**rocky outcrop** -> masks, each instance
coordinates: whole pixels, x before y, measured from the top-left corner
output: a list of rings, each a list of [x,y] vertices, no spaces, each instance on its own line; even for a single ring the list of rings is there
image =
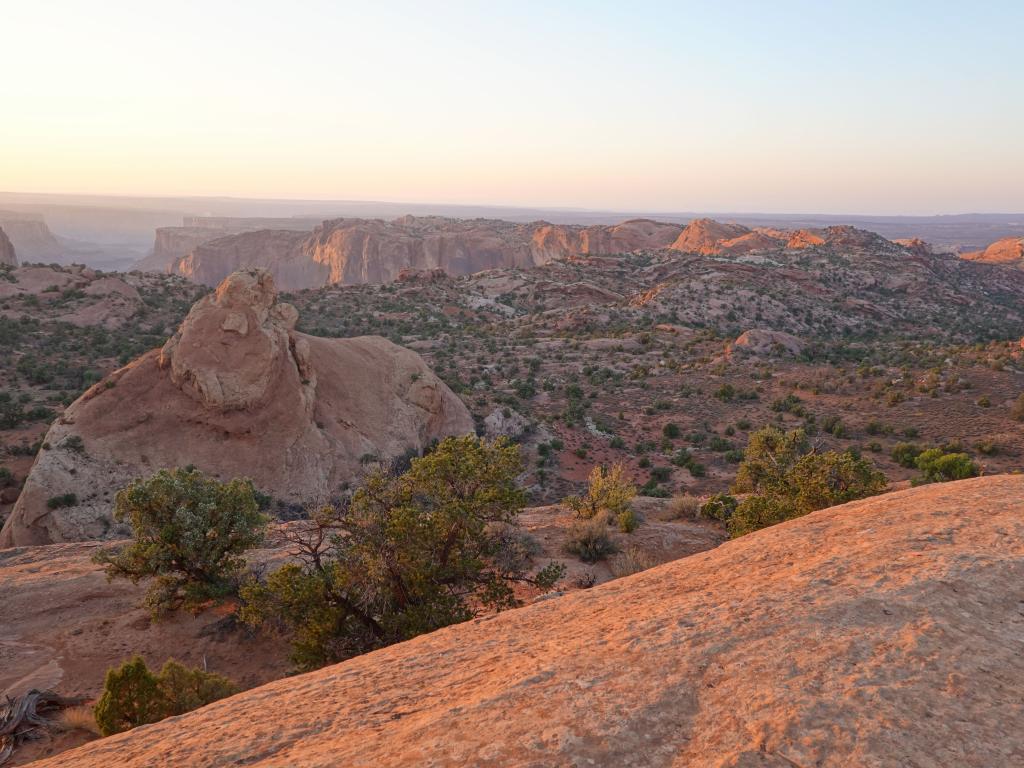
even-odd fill
[[[1024,238],[1018,237],[1008,237],[994,242],[981,251],[966,253],[961,256],[965,259],[978,262],[1008,266],[1024,269]]]
[[[1024,572],[1024,476],[994,476],[897,492],[811,514],[633,576],[445,629],[322,670],[264,685],[180,717],[98,741],[36,764],[41,768],[139,768],[152,765],[345,766],[674,766],[754,768],[877,766],[958,766],[970,768],[1017,765],[1024,759],[1024,656],[1020,652],[1020,586]]]
[[[681,232],[678,237],[670,246],[674,250],[708,255],[720,253],[723,241],[731,241],[744,236],[752,232],[749,228],[736,224],[723,223],[707,218],[691,221]]]
[[[798,356],[803,352],[804,344],[799,338],[789,333],[771,330],[757,329],[751,329],[744,332],[732,342],[727,350],[729,354],[764,356],[786,354],[794,356]]]
[[[61,260],[65,255],[65,249],[55,237],[42,217],[35,214],[7,211],[0,211],[0,225],[13,245],[21,262],[52,262]]]
[[[0,227],[0,266],[16,267],[18,263],[14,247],[4,230]]]
[[[110,520],[113,494],[131,480],[165,467],[192,465],[221,478],[250,477],[261,490],[287,502],[309,502],[330,497],[361,473],[361,458],[368,455],[386,458],[421,450],[436,438],[473,432],[473,422],[463,403],[429,370],[417,354],[378,337],[322,339],[294,331],[297,314],[292,306],[278,301],[273,278],[263,270],[234,273],[213,293],[200,300],[164,347],[143,356],[87,391],[53,424],[10,517],[0,533],[0,547],[110,537],[123,533]],[[74,493],[73,504],[55,507],[47,500]]]

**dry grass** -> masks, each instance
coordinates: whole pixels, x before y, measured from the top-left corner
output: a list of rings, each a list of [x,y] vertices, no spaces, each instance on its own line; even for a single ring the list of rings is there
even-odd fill
[[[97,736],[101,735],[95,720],[92,707],[88,706],[76,706],[63,710],[58,719],[59,726],[65,730],[81,730],[86,731]]]
[[[655,566],[659,563],[651,556],[636,547],[629,547],[626,551],[615,556],[609,563],[610,570],[615,577],[619,578],[641,572]]]
[[[701,505],[701,500],[697,496],[689,495],[681,495],[673,498],[670,503],[670,508],[673,519],[690,518],[696,518],[699,513]]]

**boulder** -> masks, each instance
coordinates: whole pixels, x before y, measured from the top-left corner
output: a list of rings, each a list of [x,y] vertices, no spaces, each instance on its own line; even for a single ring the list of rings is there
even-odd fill
[[[758,356],[765,356],[783,354],[798,356],[803,352],[804,344],[799,338],[789,333],[771,330],[757,329],[751,329],[744,332],[731,343],[728,350],[728,354],[746,354]]]
[[[473,420],[461,400],[429,370],[419,355],[379,337],[324,339],[294,331],[297,314],[293,306],[278,301],[273,278],[263,269],[233,273],[215,291],[197,302],[172,338],[160,349],[147,353],[85,392],[50,428],[20,497],[0,534],[0,547],[113,537],[127,532],[111,521],[111,508],[115,492],[132,480],[165,468],[193,465],[223,480],[249,476],[260,490],[288,503],[316,502],[333,496],[362,473],[361,457],[370,454],[384,459],[422,450],[434,440],[473,432]],[[51,499],[74,493],[73,503],[55,507]]]

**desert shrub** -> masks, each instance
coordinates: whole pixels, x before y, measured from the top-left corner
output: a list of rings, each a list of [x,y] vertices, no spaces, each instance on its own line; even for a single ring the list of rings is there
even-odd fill
[[[1011,417],[1017,421],[1024,422],[1024,392],[1017,397],[1011,409]]]
[[[899,465],[906,468],[916,468],[916,460],[923,450],[920,446],[912,443],[900,442],[895,445],[891,452],[891,458]]]
[[[682,495],[673,498],[670,505],[670,510],[673,518],[677,519],[684,518],[694,518],[699,514],[701,507],[701,502],[698,497],[690,495]]]
[[[148,479],[136,481],[117,493],[115,499],[114,518],[119,521],[129,520],[133,533],[133,540],[122,548],[101,550],[93,559],[106,567],[108,578],[129,578],[134,584],[145,578],[156,578],[145,599],[154,615],[181,607],[195,609],[207,602],[228,596],[236,591],[245,562],[242,554],[262,542],[267,519],[259,510],[251,481],[239,479],[221,483],[192,468],[160,471]]]
[[[369,475],[347,504],[319,509],[305,525],[285,533],[297,549],[298,560],[272,572],[262,581],[252,580],[242,588],[242,619],[252,627],[278,627],[291,639],[293,664],[300,669],[312,669],[471,618],[486,610],[499,610],[519,605],[512,585],[525,582],[547,590],[564,574],[564,567],[552,564],[531,577],[526,570],[533,548],[529,540],[510,531],[526,499],[515,481],[522,468],[518,449],[504,438],[491,443],[472,436],[446,439],[427,455],[413,460],[408,471],[396,477],[380,469]]]
[[[6,467],[0,467],[0,489],[15,485],[15,477],[12,471]]]
[[[610,468],[595,466],[591,472],[588,481],[588,493],[584,496],[570,496],[563,502],[581,518],[591,518],[604,510],[612,517],[616,517],[623,511],[629,507],[629,503],[636,494],[636,488],[624,478],[624,467],[620,464],[615,464]]]
[[[681,433],[681,431],[678,425],[672,422],[668,422],[663,427],[662,432],[665,437],[671,439],[675,439],[679,437]]]
[[[767,427],[752,434],[733,486],[734,493],[746,492],[752,494],[739,502],[728,517],[727,524],[731,535],[735,537],[824,508],[881,493],[887,485],[885,477],[867,460],[849,451],[812,452],[802,429],[784,433],[774,427]]]
[[[574,555],[584,562],[589,563],[594,563],[616,553],[618,549],[611,537],[609,530],[608,518],[606,514],[602,513],[589,518],[576,521],[570,531],[564,547],[566,552]]]
[[[733,496],[728,494],[720,493],[712,496],[700,506],[699,513],[701,517],[717,520],[726,524],[738,505],[737,499]]]
[[[617,525],[620,531],[624,533],[631,533],[639,527],[640,523],[640,516],[631,508],[627,508],[619,512],[615,519]]]
[[[651,469],[650,476],[651,479],[658,483],[666,482],[670,479],[672,471],[671,467],[667,466],[656,466]]]
[[[730,384],[724,384],[713,393],[715,397],[723,402],[731,402],[736,396],[736,389]]]
[[[610,570],[616,578],[620,578],[644,571],[653,567],[658,564],[654,558],[636,547],[630,547],[623,552],[612,557],[609,563]]]
[[[78,502],[77,495],[71,492],[48,498],[46,504],[48,509],[52,510],[76,506]]]
[[[941,448],[933,448],[922,452],[916,459],[915,463],[917,468],[922,472],[921,476],[912,480],[912,484],[917,485],[958,480],[978,476],[980,471],[978,466],[966,453],[956,452],[946,452]]]
[[[93,711],[96,725],[102,735],[107,736],[188,712],[238,692],[237,686],[230,680],[220,675],[186,667],[173,660],[168,660],[156,675],[151,672],[141,657],[136,656],[119,667],[108,669],[101,695]]]

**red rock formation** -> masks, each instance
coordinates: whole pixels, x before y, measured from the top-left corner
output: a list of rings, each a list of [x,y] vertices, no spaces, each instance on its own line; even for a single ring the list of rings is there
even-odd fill
[[[1024,270],[1024,238],[1018,237],[1008,237],[994,242],[981,251],[966,253],[961,256],[965,259],[986,263],[1017,267]]]
[[[164,346],[145,355],[87,391],[51,427],[45,438],[51,449],[41,452],[0,535],[0,547],[108,537],[119,533],[111,524],[110,509],[114,493],[131,479],[168,467],[191,465],[225,479],[243,475],[279,499],[303,503],[337,494],[341,484],[361,474],[360,458],[369,453],[384,458],[422,449],[436,438],[473,432],[473,422],[463,403],[431,372],[417,354],[378,337],[322,339],[294,331],[297,314],[292,305],[280,303],[270,274],[257,270],[233,274],[194,306],[176,334]],[[74,492],[77,505],[51,511],[47,499]]]
[[[668,766],[762,768],[874,766],[955,766],[967,768],[1019,765],[1024,754],[1024,656],[1020,652],[1020,585],[1024,569],[1024,476],[993,476],[907,490],[827,509],[626,578],[439,631],[308,674],[273,682],[175,718],[86,745],[35,764],[40,768],[142,768],[156,765],[339,766]]]
[[[682,231],[670,247],[675,250],[703,254],[716,254],[721,252],[721,242],[739,238],[751,232],[749,228],[735,224],[721,223],[711,219],[703,218],[690,222]]]

